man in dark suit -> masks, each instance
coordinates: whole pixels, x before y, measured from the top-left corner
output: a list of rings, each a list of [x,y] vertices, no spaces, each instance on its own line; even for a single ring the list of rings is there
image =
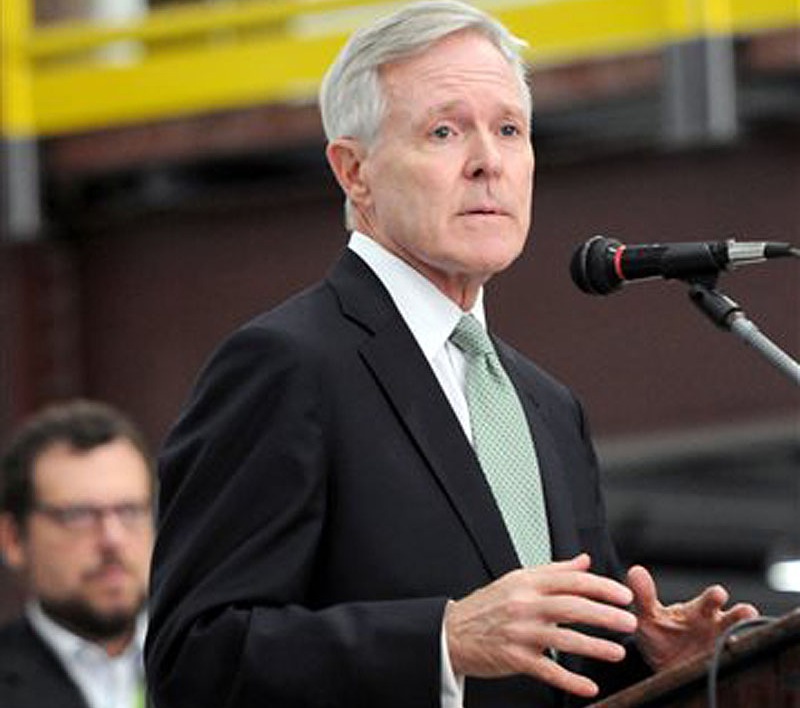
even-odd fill
[[[0,628],[0,706],[6,708],[144,708],[142,653],[145,629],[144,604],[153,536],[152,521],[153,470],[142,436],[120,412],[100,403],[77,400],[48,407],[29,419],[12,439],[3,458],[0,491],[0,548],[4,560],[19,576],[28,597],[23,616]]]
[[[534,160],[530,141],[530,100],[517,41],[499,24],[470,6],[450,1],[413,4],[355,34],[327,74],[320,98],[329,145],[326,156],[345,194],[351,241],[325,281],[240,328],[214,353],[162,452],[160,528],[155,548],[147,667],[156,707],[382,708],[564,706],[633,680],[647,669],[633,645],[634,637],[652,668],[668,665],[707,646],[719,630],[756,612],[743,604],[724,611],[725,590],[714,586],[690,603],[665,608],[659,604],[650,574],[640,566],[621,576],[605,524],[597,468],[582,409],[567,389],[499,340],[484,335],[483,285],[522,252],[530,220]],[[485,416],[500,421],[499,395],[473,395],[475,359],[456,335],[466,316],[511,404],[523,414],[522,432],[532,463],[523,472],[520,497],[541,486],[545,512],[524,513],[522,526],[486,457]],[[501,465],[517,470],[521,456],[508,454]]]

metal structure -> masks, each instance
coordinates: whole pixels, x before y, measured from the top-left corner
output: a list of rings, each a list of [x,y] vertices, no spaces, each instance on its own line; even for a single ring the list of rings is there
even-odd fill
[[[96,26],[89,22],[37,28],[32,26],[30,0],[5,0],[3,4],[3,135],[7,137],[50,135],[267,102],[313,100],[321,75],[348,34],[368,17],[387,11],[388,3],[372,1],[314,0],[310,2],[259,0],[192,4],[157,10],[124,26]],[[800,24],[799,0],[555,0],[523,3],[497,0],[478,3],[494,14],[531,45],[530,58],[536,64],[572,61],[578,58],[652,49],[705,38],[716,38]],[[128,60],[112,60],[100,50],[123,40],[141,46]]]
[[[393,4],[375,0],[235,0],[166,7],[120,25],[99,25],[89,20],[35,28],[33,23],[32,0],[2,0],[0,88],[4,230],[15,240],[34,236],[39,228],[39,174],[36,144],[39,138],[269,103],[313,101],[323,72],[349,33],[369,17],[385,12]],[[691,142],[707,133],[718,139],[736,135],[732,53],[726,50],[732,36],[800,25],[800,0],[485,0],[475,3],[489,10],[530,45],[530,60],[537,66],[624,53],[664,49],[672,59],[665,79],[674,141]],[[124,45],[126,52],[108,51]]]

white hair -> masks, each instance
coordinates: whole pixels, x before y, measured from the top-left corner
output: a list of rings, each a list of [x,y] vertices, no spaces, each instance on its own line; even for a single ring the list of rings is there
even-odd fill
[[[479,9],[458,0],[425,0],[415,2],[356,31],[350,38],[326,73],[320,89],[319,100],[324,131],[329,142],[341,137],[353,137],[369,147],[377,136],[387,107],[380,80],[380,70],[384,65],[420,54],[447,36],[461,31],[473,31],[487,38],[506,59],[516,75],[526,110],[530,113],[532,103],[525,64],[521,54],[526,42],[512,35],[502,24]],[[352,205],[346,204],[347,226],[352,227],[350,215]]]

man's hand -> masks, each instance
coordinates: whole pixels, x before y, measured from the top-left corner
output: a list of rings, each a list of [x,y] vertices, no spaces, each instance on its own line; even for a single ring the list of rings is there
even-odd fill
[[[717,637],[732,625],[742,620],[757,617],[759,613],[752,605],[740,603],[727,610],[722,610],[729,598],[728,592],[719,585],[709,586],[701,594],[689,601],[666,606],[659,602],[655,583],[650,573],[642,566],[634,566],[628,571],[627,582],[634,595],[634,601],[639,621],[636,640],[645,658],[655,670],[661,670],[677,664],[693,656],[712,650]]]
[[[595,696],[599,689],[594,682],[559,665],[546,654],[548,649],[610,661],[619,661],[625,657],[625,650],[620,644],[587,635],[559,624],[583,624],[625,633],[633,633],[638,625],[635,615],[623,608],[632,602],[633,594],[624,584],[589,572],[591,561],[586,553],[572,559],[534,568],[513,571],[459,601],[449,603],[445,615],[445,629],[452,668],[457,675],[495,677],[517,674],[527,674],[562,690],[587,697]]]

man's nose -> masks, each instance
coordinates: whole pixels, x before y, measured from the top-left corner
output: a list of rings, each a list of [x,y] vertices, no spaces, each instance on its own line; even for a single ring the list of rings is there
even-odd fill
[[[465,171],[468,178],[472,179],[484,177],[497,177],[502,171],[502,158],[500,150],[495,138],[489,131],[476,131],[471,138],[469,144],[469,151],[465,167]]]
[[[97,534],[103,543],[115,545],[121,543],[130,533],[120,518],[118,514],[107,511],[97,518]]]

